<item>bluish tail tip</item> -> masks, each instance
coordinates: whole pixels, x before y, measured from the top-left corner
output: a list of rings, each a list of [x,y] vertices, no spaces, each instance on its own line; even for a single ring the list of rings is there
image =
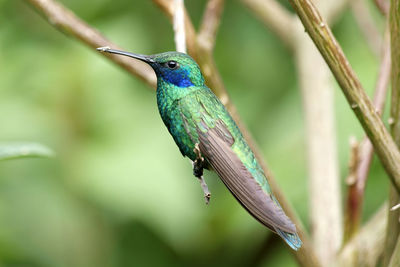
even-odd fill
[[[287,244],[293,249],[297,251],[301,246],[302,245],[302,241],[301,240],[297,233],[295,234],[285,232],[278,229],[275,229],[278,235],[282,237]]]

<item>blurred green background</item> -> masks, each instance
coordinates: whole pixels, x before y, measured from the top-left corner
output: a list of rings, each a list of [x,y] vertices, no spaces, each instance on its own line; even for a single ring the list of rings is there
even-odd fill
[[[297,266],[288,248],[279,239],[245,212],[214,174],[207,172],[206,179],[213,195],[209,206],[205,206],[200,186],[193,176],[188,160],[183,158],[161,121],[157,110],[154,91],[94,51],[58,32],[23,1],[0,0],[0,142],[19,141],[36,141],[55,150],[56,156],[50,159],[23,159],[0,162],[0,266],[206,266]],[[267,28],[237,1],[227,1],[215,51],[215,58],[227,88],[243,120],[253,134],[278,182],[304,222],[308,226],[308,197],[305,131],[301,97],[292,55]],[[151,54],[174,49],[172,27],[162,12],[150,1],[99,0],[95,1],[64,0],[64,4],[110,39],[129,51]],[[334,28],[334,32],[363,84],[371,96],[379,61],[367,47],[351,13],[345,11]],[[348,137],[355,136],[360,140],[364,134],[339,89],[335,94],[341,177],[344,192],[349,150]],[[373,213],[387,196],[387,179],[379,163],[375,158],[367,189],[364,219]],[[200,21],[205,1],[185,1],[195,25]]]

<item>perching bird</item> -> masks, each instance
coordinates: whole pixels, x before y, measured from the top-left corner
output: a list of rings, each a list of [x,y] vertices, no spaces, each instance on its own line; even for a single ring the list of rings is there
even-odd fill
[[[302,243],[296,231],[296,227],[286,215],[271,190],[265,174],[236,124],[224,106],[214,94],[206,85],[199,67],[195,61],[187,54],[176,52],[169,52],[147,56],[111,49],[103,46],[99,51],[128,56],[145,62],[151,66],[157,75],[157,102],[159,111],[163,121],[183,155],[193,160],[193,174],[202,180],[203,168],[215,170],[225,185],[245,209],[260,222],[283,238],[290,247],[295,250],[299,249]],[[205,183],[203,189],[207,199],[209,197]]]

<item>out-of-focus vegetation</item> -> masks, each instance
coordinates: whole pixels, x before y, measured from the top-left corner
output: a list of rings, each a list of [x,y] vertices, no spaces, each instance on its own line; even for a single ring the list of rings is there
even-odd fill
[[[53,152],[48,148],[40,144],[34,143],[18,143],[8,142],[4,144],[0,144],[0,161],[5,160],[16,159],[28,157],[49,157],[53,156]]]
[[[1,0],[0,8],[0,142],[32,141],[44,144],[55,151],[56,157],[49,159],[25,159],[0,162],[0,266],[246,266],[253,263],[259,266],[296,266],[285,244],[245,212],[214,174],[207,172],[205,177],[212,193],[211,205],[205,206],[200,186],[192,174],[191,165],[181,155],[158,115],[154,91],[103,58],[99,54],[68,38],[53,28],[23,1]],[[303,220],[307,224],[307,168],[301,99],[292,56],[267,29],[236,1],[228,1],[215,48],[215,58],[227,88],[243,120],[252,132],[282,188]],[[85,1],[61,1],[87,22],[97,28],[110,39],[130,51],[146,54],[174,50],[172,27],[165,16],[149,1]],[[350,12],[345,12],[333,30],[370,96],[375,83],[378,61],[368,48]],[[344,190],[349,150],[348,142],[350,135],[362,139],[363,131],[338,89],[335,96],[341,177]],[[379,163],[375,159],[367,187],[364,218],[368,218],[384,200],[388,181]],[[195,24],[200,20],[205,1],[185,1]],[[267,253],[259,255],[262,246],[269,246]]]

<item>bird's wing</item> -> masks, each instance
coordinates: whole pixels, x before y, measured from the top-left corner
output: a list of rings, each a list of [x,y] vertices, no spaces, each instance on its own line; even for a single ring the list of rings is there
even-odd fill
[[[279,230],[289,233],[296,233],[295,225],[291,221],[285,214],[280,206],[274,201],[273,196],[266,193],[247,168],[246,168],[232,148],[234,139],[223,122],[220,120],[215,123],[214,128],[210,128],[206,131],[198,129],[199,147],[202,154],[217,173],[221,179],[235,197],[255,218],[275,232]],[[203,123],[203,126],[207,124]]]

